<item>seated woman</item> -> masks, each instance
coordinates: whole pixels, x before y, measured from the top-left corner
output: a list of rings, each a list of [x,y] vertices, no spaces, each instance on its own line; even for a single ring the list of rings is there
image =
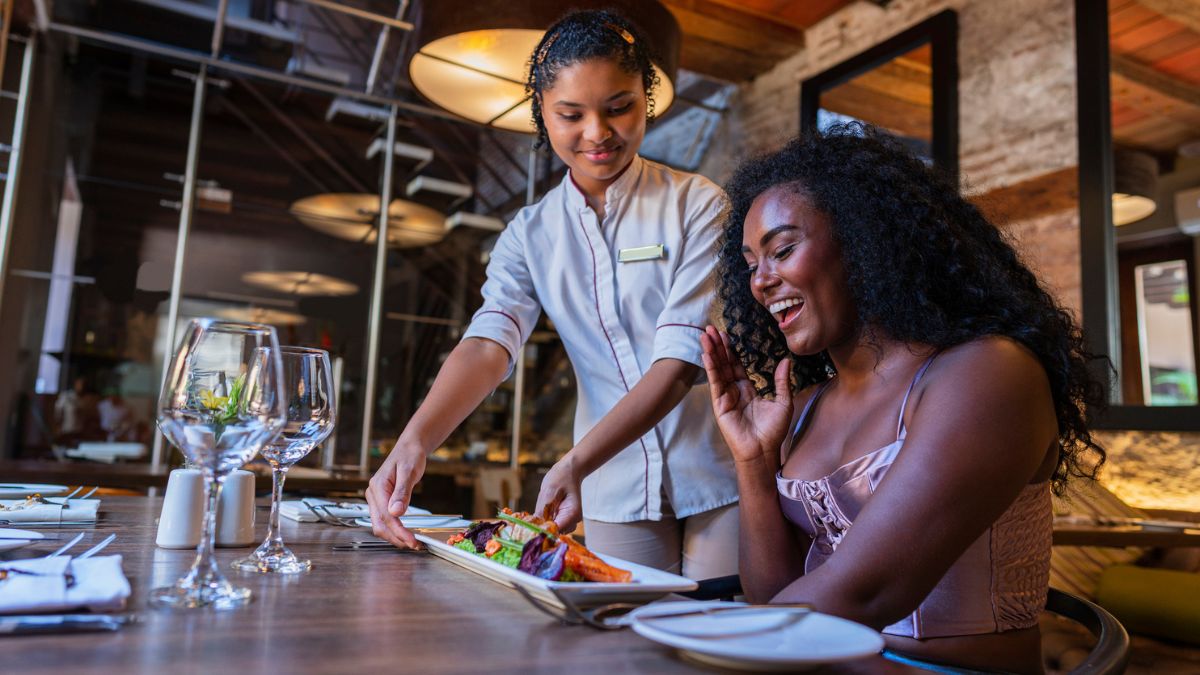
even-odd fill
[[[882,629],[892,651],[963,666],[1019,672],[1041,672],[1038,617],[1046,598],[1051,547],[1051,495],[1071,476],[1092,476],[1105,454],[1088,433],[1087,414],[1103,406],[1103,390],[1088,372],[1090,357],[1069,314],[1052,299],[1001,234],[946,180],[884,133],[854,123],[794,141],[778,152],[744,163],[726,187],[731,201],[720,252],[719,286],[727,335],[710,326],[701,340],[717,421],[736,461],[741,503],[740,573],[745,593],[754,602],[810,602],[819,610]]]

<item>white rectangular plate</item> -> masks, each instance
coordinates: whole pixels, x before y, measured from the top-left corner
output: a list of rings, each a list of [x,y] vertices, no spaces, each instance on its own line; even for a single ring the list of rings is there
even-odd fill
[[[549,589],[553,589],[580,607],[590,607],[615,602],[648,603],[671,593],[691,591],[697,589],[697,583],[689,579],[607,555],[596,554],[607,563],[632,572],[633,581],[626,583],[549,581],[505,566],[488,559],[448,545],[444,542],[449,536],[437,537],[416,533],[416,538],[426,545],[430,552],[439,557],[509,587],[519,586],[539,599],[551,605],[562,607],[561,603]]]

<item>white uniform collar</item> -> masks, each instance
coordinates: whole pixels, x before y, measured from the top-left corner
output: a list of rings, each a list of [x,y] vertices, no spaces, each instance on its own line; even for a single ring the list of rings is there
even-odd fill
[[[636,184],[644,166],[644,160],[636,153],[627,169],[611,184],[605,190],[605,204],[612,203],[632,190]],[[578,208],[587,208],[588,206],[585,196],[572,177],[569,169],[563,180],[568,205]]]

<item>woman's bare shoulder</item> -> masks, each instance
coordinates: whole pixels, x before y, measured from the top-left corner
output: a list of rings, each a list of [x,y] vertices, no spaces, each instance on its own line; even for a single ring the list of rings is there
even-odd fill
[[[1016,340],[1006,336],[986,336],[946,349],[938,355],[935,364],[941,374],[952,376],[944,379],[959,382],[969,382],[987,387],[989,383],[1002,387],[1011,386],[1024,388],[1032,386],[1049,386],[1046,370],[1036,354],[1030,349]]]

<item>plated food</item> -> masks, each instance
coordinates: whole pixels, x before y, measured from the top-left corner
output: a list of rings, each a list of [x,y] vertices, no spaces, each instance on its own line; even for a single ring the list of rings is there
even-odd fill
[[[446,544],[547,581],[629,583],[633,581],[633,575],[630,571],[613,566],[605,562],[568,534],[559,533],[555,522],[523,512],[514,512],[507,508],[498,512],[496,521],[477,521],[465,530],[450,537]]]

